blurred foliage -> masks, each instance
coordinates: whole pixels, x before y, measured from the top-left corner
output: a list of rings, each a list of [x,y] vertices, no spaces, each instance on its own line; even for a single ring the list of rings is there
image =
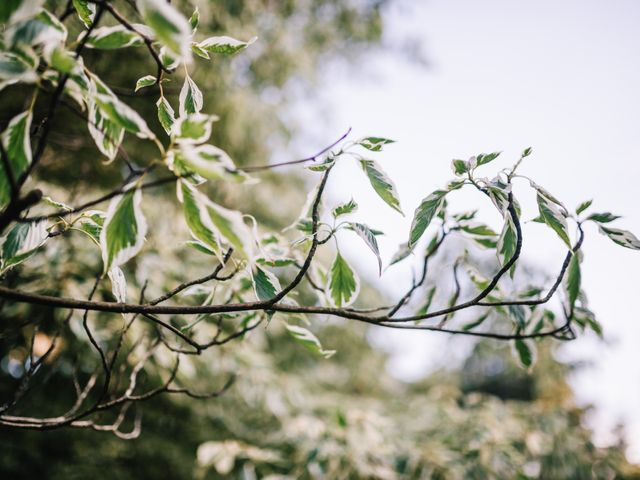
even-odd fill
[[[9,479],[226,478],[433,478],[437,479],[532,478],[554,479],[640,478],[640,472],[625,461],[623,443],[608,449],[596,449],[582,423],[585,412],[575,406],[565,379],[568,369],[552,360],[550,351],[541,349],[537,367],[531,375],[515,368],[505,347],[480,342],[460,372],[442,371],[410,386],[385,374],[386,357],[367,344],[365,327],[314,319],[314,329],[321,330],[324,345],[339,352],[329,360],[321,360],[291,341],[276,316],[267,327],[181,364],[178,381],[194,385],[203,392],[220,387],[232,372],[239,377],[232,389],[218,399],[202,401],[177,396],[156,398],[145,404],[142,436],[130,443],[102,433],[73,428],[41,432],[0,429],[0,477]],[[266,163],[274,149],[282,146],[297,126],[284,124],[280,113],[286,109],[290,82],[302,82],[312,93],[313,75],[335,56],[356,55],[380,41],[382,2],[368,0],[200,1],[201,30],[247,38],[257,34],[261,40],[244,55],[229,61],[212,62],[194,74],[204,91],[207,110],[222,117],[215,127],[213,142],[224,147],[239,165]],[[106,168],[99,161],[82,122],[70,108],[62,109],[38,180],[80,200],[119,183],[128,171],[123,163],[120,169]],[[130,287],[136,294],[147,279],[149,298],[174,285],[188,270],[190,278],[208,270],[199,254],[171,248],[165,238],[188,239],[186,230],[156,221],[175,212],[159,190],[148,195],[157,208],[146,213],[162,228],[150,241],[144,262],[129,264]],[[94,272],[100,268],[100,255],[72,237],[63,249],[54,246],[4,281],[7,285],[59,294],[76,287],[78,296],[86,295]],[[40,390],[29,393],[29,406],[53,415],[74,400],[70,376],[77,369],[81,378],[97,365],[76,314],[65,333],[59,361],[47,366]],[[241,204],[265,224],[280,227],[292,221],[303,201],[302,177],[266,174],[259,189],[221,189],[210,193],[223,203]],[[26,320],[37,321],[44,336],[62,321],[63,312],[34,306],[2,305],[3,332],[0,337],[0,396],[15,388],[29,340],[24,329],[14,328]],[[132,91],[136,80],[152,68],[143,49],[129,49],[126,62],[117,62],[105,52],[87,56],[91,67],[123,92]],[[24,97],[17,91],[0,99],[0,122],[4,123],[23,107]],[[139,97],[158,94],[152,90],[127,98],[158,131],[153,103]],[[150,152],[138,143],[124,144],[132,163],[146,166]],[[98,314],[93,321],[103,331],[117,331],[121,323]],[[159,353],[146,381],[153,384],[162,373],[163,357]],[[279,197],[278,209],[264,199]],[[58,278],[55,284],[42,285],[45,278]],[[109,298],[110,292],[99,290],[97,298]],[[166,85],[176,96],[177,83]]]

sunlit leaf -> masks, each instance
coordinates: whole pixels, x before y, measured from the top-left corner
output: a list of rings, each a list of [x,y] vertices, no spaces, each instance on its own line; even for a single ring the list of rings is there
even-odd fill
[[[371,160],[361,160],[360,163],[362,168],[367,175],[372,186],[381,199],[385,201],[390,206],[395,210],[404,215],[401,209],[399,198],[395,185],[392,181],[375,161]]]
[[[129,190],[125,193],[114,198],[111,202],[107,212],[105,222],[100,234],[100,242],[105,273],[114,267],[121,266],[137,254],[142,247],[147,230],[147,225],[140,206],[142,196],[139,188]]]

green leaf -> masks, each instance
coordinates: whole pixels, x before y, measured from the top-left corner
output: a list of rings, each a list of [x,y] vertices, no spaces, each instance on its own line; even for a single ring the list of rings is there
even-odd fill
[[[191,44],[191,51],[198,56],[205,59],[209,60],[210,56],[207,51],[206,51],[200,47],[197,43],[193,42]]]
[[[334,355],[337,351],[333,350],[325,350],[322,346],[318,338],[310,331],[300,326],[287,324],[286,327],[287,331],[292,337],[306,348],[314,353],[316,353],[327,359]]]
[[[390,206],[401,214],[404,215],[401,209],[398,195],[394,184],[375,161],[371,160],[360,160],[361,167],[367,175],[372,186],[381,199],[385,201]]]
[[[203,97],[202,93],[191,77],[186,76],[179,97],[179,109],[180,117],[185,117],[190,114],[198,113],[202,110],[203,104]]]
[[[483,224],[477,223],[468,223],[460,225],[460,229],[466,233],[475,236],[484,236],[493,237],[498,235],[494,230],[487,226]]]
[[[153,139],[155,136],[149,128],[143,118],[133,109],[113,95],[97,93],[94,97],[96,104],[100,110],[101,114],[106,117],[117,126],[129,132],[134,134],[139,138]]]
[[[167,134],[171,134],[172,128],[175,121],[175,113],[173,109],[167,99],[162,95],[158,100],[156,104],[158,112],[158,119],[163,128]]]
[[[205,144],[200,146],[182,145],[176,155],[174,162],[180,162],[190,170],[207,179],[212,180],[222,180],[237,183],[242,183],[253,179],[250,176],[239,170],[238,170],[228,154],[219,148],[212,145]]]
[[[199,9],[196,5],[196,7],[193,13],[189,19],[189,24],[193,34],[197,30],[200,20],[200,14]]]
[[[219,259],[222,259],[220,243],[220,236],[212,221],[207,208],[206,198],[193,187],[183,180],[181,183],[181,200],[183,204],[184,217],[187,225],[193,237],[201,242],[217,254]]]
[[[591,220],[600,223],[609,223],[617,219],[621,218],[620,216],[614,215],[608,212],[603,212],[605,213],[594,213],[589,216],[586,220]]]
[[[152,75],[147,75],[137,80],[135,88],[135,92],[143,88],[154,85],[156,82],[156,77]]]
[[[110,162],[115,158],[124,136],[124,129],[119,123],[113,122],[107,114],[103,112],[95,100],[95,91],[106,94],[113,95],[109,89],[96,77],[92,75],[91,88],[94,94],[88,96],[88,113],[89,111],[88,126],[89,132],[101,153],[105,155]]]
[[[147,225],[140,206],[142,194],[139,188],[135,188],[113,199],[107,211],[106,218],[100,234],[100,243],[105,273],[114,267],[121,266],[137,254],[142,247],[147,230]]]
[[[188,114],[180,117],[174,125],[172,132],[174,139],[179,143],[199,144],[205,142],[209,139],[212,129],[212,123],[218,119],[218,117],[209,115],[199,114]]]
[[[410,231],[408,246],[412,249],[422,236],[428,227],[442,205],[445,197],[448,192],[445,190],[436,190],[424,199],[415,211]]]
[[[245,257],[251,261],[253,260],[253,252],[252,233],[243,220],[242,213],[227,209],[212,202],[208,202],[207,206],[210,217],[217,230],[226,241],[233,246],[236,252],[240,255]]]
[[[555,204],[548,200],[547,197],[538,193],[537,200],[540,215],[546,224],[555,231],[558,235],[568,247],[570,249],[572,248],[568,230],[567,223],[565,218]]]
[[[453,161],[452,159],[452,168],[454,172],[455,175],[460,176],[461,176],[468,172],[468,169],[467,162],[463,160],[458,159],[454,159]]]
[[[332,306],[340,308],[351,305],[355,300],[358,294],[360,285],[358,277],[343,257],[338,252],[331,267],[327,284],[327,290],[329,294],[329,299]]]
[[[374,234],[368,226],[360,223],[352,222],[348,224],[352,230],[362,238],[365,243],[371,250],[375,255],[378,261],[379,271],[380,276],[382,272],[382,262],[378,246],[377,241]]]
[[[31,163],[32,159],[32,154],[30,140],[30,130],[32,118],[32,112],[28,110],[12,118],[7,127],[0,137],[7,155],[7,159],[13,175],[14,180],[18,181],[25,172]],[[4,163],[0,165],[0,208],[4,207],[9,201],[11,197],[11,192],[9,178],[4,168]]]
[[[483,153],[476,156],[476,162],[477,166],[485,165],[486,164],[491,162],[497,158],[502,152],[492,152],[494,153],[485,154]]]
[[[528,148],[524,149],[521,155],[521,158],[524,158],[528,156],[532,153],[532,147],[526,147]]]
[[[20,0],[3,0],[0,3],[0,23],[15,23],[21,20],[31,17],[37,13],[43,2],[43,0],[28,1]]]
[[[42,46],[45,51],[54,48],[67,40],[67,32],[66,28],[52,13],[45,9],[40,9],[38,13],[33,17],[15,24],[6,32],[5,37],[9,46],[14,48],[20,45]]]
[[[143,39],[136,33],[126,28],[122,25],[117,25],[106,27],[100,27],[92,30],[86,44],[88,48],[107,50],[119,49],[134,46],[140,46],[144,44]],[[144,25],[134,25],[135,27],[144,29]],[[84,37],[83,32],[79,38]]]
[[[505,266],[515,254],[517,246],[517,232],[510,216],[508,217],[505,223],[497,244],[497,254],[500,265]],[[515,264],[512,268],[510,272],[512,279],[515,271]]]
[[[84,24],[87,29],[92,25],[96,12],[96,7],[95,3],[90,2],[87,0],[73,0],[72,2],[75,9],[80,19]]]
[[[100,237],[106,214],[100,211],[85,211],[78,220],[79,224],[79,230],[89,236],[90,239],[100,248]]]
[[[481,325],[488,318],[490,314],[489,313],[485,313],[477,319],[464,325],[461,330],[468,331],[472,330],[475,328]]]
[[[341,204],[334,208],[332,212],[332,216],[336,219],[343,215],[347,215],[348,214],[353,213],[357,210],[358,206],[356,202],[352,198],[348,203]]]
[[[395,143],[395,141],[389,139],[378,137],[366,137],[357,141],[356,144],[361,146],[371,151],[378,152],[382,150],[383,146],[388,144]]]
[[[35,253],[38,248],[44,244],[48,237],[48,233],[46,229],[47,225],[46,221],[38,222],[19,222],[14,225],[5,238],[2,247],[0,262],[0,274],[8,269],[23,262]]]
[[[603,234],[607,235],[610,239],[619,245],[628,248],[636,250],[640,250],[640,241],[634,234],[629,231],[601,226],[600,225],[600,230]]]
[[[580,257],[580,253],[577,252],[572,255],[568,268],[566,282],[565,286],[567,291],[570,307],[572,310],[579,295],[581,284]]]
[[[152,29],[155,34],[155,38],[160,42],[172,53],[182,60],[188,60],[190,57],[190,52],[191,26],[185,17],[174,7],[164,0],[138,0],[137,5],[141,15],[146,25]]]
[[[517,339],[514,343],[515,351],[519,360],[520,365],[524,368],[529,369],[534,365],[535,361],[535,344],[529,340]]]
[[[427,314],[433,302],[437,290],[437,286],[433,285],[427,292],[425,304],[424,304],[420,307],[416,313],[418,315],[422,315]]]
[[[323,162],[310,165],[305,168],[309,170],[315,172],[323,172],[327,170],[332,166],[333,166],[337,158],[331,155],[328,155]]]
[[[525,328],[527,322],[525,308],[521,305],[509,305],[508,310],[510,314],[512,319],[516,325],[519,331]]]
[[[275,297],[281,289],[280,283],[275,275],[269,271],[264,269],[259,266],[254,266],[252,275],[255,294],[259,301],[268,301]]]
[[[231,55],[236,53],[246,48],[257,40],[257,36],[252,38],[246,42],[238,40],[228,36],[215,36],[206,39],[198,44],[199,48],[209,53]]]
[[[579,215],[591,206],[593,200],[587,200],[589,201],[582,202],[576,209],[576,214]]]

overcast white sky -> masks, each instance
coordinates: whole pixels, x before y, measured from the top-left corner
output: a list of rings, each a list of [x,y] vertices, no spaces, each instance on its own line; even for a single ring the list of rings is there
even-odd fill
[[[389,175],[396,181],[407,218],[400,217],[376,198],[355,167],[344,165],[329,185],[333,200],[348,200],[352,195],[360,202],[359,218],[388,233],[380,245],[387,260],[407,235],[412,213],[422,198],[452,177],[449,160],[502,149],[504,158],[501,168],[515,160],[524,147],[533,146],[534,154],[522,170],[571,206],[593,197],[595,211],[611,211],[624,217],[617,226],[640,233],[640,2],[632,0],[587,1],[583,0],[540,0],[536,2],[432,0],[397,3],[385,13],[388,43],[398,45],[413,37],[426,52],[430,65],[426,68],[411,64],[400,54],[377,54],[367,57],[360,68],[331,67],[319,87],[320,102],[301,107],[308,120],[308,138],[319,145],[338,137],[347,126],[354,126],[354,135],[382,135],[399,141],[378,158]],[[572,381],[579,403],[597,406],[590,420],[598,442],[606,444],[615,423],[624,422],[629,433],[629,458],[640,463],[640,315],[635,305],[640,291],[640,252],[619,248],[590,226],[584,248],[583,284],[607,335],[604,343],[587,335],[561,349],[562,359],[592,361],[595,365],[576,374]],[[446,337],[430,334],[385,331],[383,343],[395,352],[390,368],[399,377],[414,378],[449,361],[452,350]],[[525,238],[525,261],[555,271],[565,253],[558,238],[532,225]],[[367,278],[375,277],[375,262],[354,245],[346,251]],[[400,268],[385,274],[380,285],[394,292],[407,280],[408,270]],[[465,209],[476,197],[461,194],[455,204]]]

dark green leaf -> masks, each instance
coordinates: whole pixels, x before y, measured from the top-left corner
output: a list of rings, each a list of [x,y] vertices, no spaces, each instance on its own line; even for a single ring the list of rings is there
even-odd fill
[[[617,219],[621,218],[620,216],[614,215],[608,212],[603,212],[605,213],[594,213],[589,216],[586,220],[592,220],[599,223],[609,223]]]
[[[576,209],[576,214],[579,215],[591,206],[593,200],[587,200],[589,201],[582,202]]]

